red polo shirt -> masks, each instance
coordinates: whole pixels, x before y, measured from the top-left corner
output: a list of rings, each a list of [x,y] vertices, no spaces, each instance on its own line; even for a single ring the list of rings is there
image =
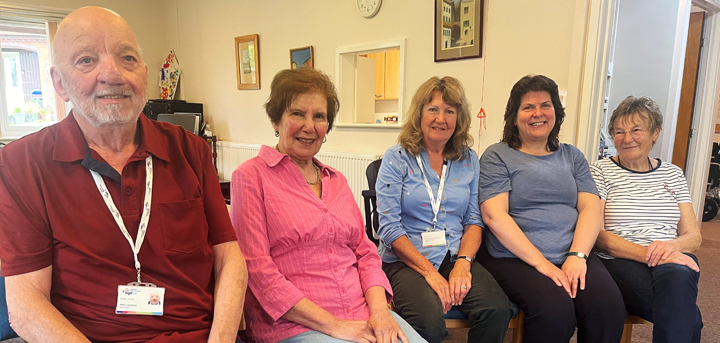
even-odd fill
[[[61,122],[9,144],[0,151],[0,258],[2,262],[2,275],[9,276],[32,272],[52,265],[51,302],[64,316],[93,342],[198,342],[207,340],[212,322],[214,285],[212,245],[236,240],[212,161],[209,146],[204,140],[174,125],[150,120],[143,115],[139,118],[140,145],[120,174],[110,167],[96,152],[89,149],[72,114]],[[138,230],[145,190],[145,172],[144,161],[148,154],[153,155],[154,183],[148,229],[139,256],[142,267],[142,280],[166,288],[163,316],[116,315],[117,286],[136,281],[132,250],[113,219],[92,178],[89,167],[101,174],[134,242]]]

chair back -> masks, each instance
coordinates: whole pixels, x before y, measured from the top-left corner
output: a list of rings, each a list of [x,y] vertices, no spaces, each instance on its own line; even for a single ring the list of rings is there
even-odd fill
[[[365,214],[365,223],[366,235],[374,244],[379,245],[379,239],[377,232],[379,225],[375,187],[377,176],[383,159],[379,159],[370,163],[366,169],[366,178],[367,176],[369,190],[362,191],[362,195],[364,200]]]
[[[375,190],[375,186],[376,184],[377,178],[382,161],[382,159],[378,159],[370,163],[366,169],[366,176],[368,181],[369,189],[370,190]]]

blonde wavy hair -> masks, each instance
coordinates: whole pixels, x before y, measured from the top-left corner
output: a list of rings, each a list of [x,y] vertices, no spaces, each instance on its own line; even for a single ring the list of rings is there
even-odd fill
[[[453,134],[445,146],[444,153],[446,159],[458,161],[464,159],[466,152],[473,144],[473,138],[469,133],[471,118],[469,104],[466,98],[464,88],[458,80],[452,77],[446,76],[442,78],[432,77],[420,86],[413,97],[398,139],[398,143],[413,155],[418,156],[423,143],[423,134],[421,126],[422,112],[424,106],[432,101],[433,95],[436,91],[441,93],[444,102],[455,108],[458,112],[456,126]]]

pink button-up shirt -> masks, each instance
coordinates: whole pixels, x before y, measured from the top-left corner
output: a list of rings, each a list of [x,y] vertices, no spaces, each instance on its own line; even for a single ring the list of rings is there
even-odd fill
[[[365,235],[363,220],[347,181],[341,173],[314,160],[321,167],[322,183],[322,198],[318,198],[308,186],[299,169],[289,157],[267,146],[262,146],[258,156],[245,162],[233,173],[231,186],[232,220],[240,246],[246,258],[249,275],[249,290],[244,309],[249,339],[256,342],[275,342],[311,330],[304,326],[281,318],[288,310],[305,297],[338,318],[346,320],[368,320],[369,310],[364,295],[371,286],[381,286],[386,290],[389,302],[392,293],[387,277],[381,269],[381,262],[375,246]]]

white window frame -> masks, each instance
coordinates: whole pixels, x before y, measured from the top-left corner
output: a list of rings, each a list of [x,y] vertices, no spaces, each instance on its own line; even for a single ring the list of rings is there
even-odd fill
[[[44,6],[29,5],[6,2],[0,2],[0,23],[16,26],[29,26],[36,27],[39,25],[44,25],[48,36],[48,43],[49,45],[52,38],[48,26],[48,22],[59,22],[73,10],[67,9]],[[45,126],[14,125],[10,127],[5,90],[5,78],[4,63],[0,63],[0,142],[8,142],[39,130]],[[70,107],[66,105],[64,110],[66,114]],[[48,50],[52,55],[52,49],[48,46]],[[59,96],[55,93],[55,97]]]

